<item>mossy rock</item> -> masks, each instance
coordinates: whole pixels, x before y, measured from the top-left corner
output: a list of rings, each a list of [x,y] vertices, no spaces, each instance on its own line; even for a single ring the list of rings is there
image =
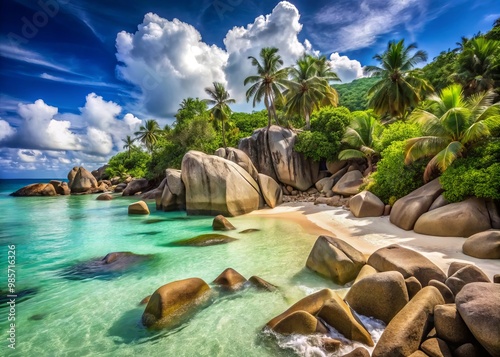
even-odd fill
[[[200,247],[216,245],[225,244],[230,243],[237,240],[237,239],[225,235],[219,234],[204,234],[193,238],[172,242],[167,244],[167,246],[189,246]]]

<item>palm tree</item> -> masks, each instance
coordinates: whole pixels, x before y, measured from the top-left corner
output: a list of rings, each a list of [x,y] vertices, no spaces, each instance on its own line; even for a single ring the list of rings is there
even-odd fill
[[[459,69],[458,77],[464,85],[465,91],[470,94],[491,89],[495,87],[495,82],[500,80],[500,61],[496,60],[500,57],[500,41],[490,40],[483,37],[477,37],[465,43],[463,50],[458,59]]]
[[[131,137],[130,135],[127,135],[125,139],[122,139],[122,142],[124,142],[123,149],[128,150],[128,158],[132,157],[131,156],[131,151],[134,147],[134,143],[136,139]]]
[[[350,126],[346,130],[342,142],[348,145],[350,148],[341,151],[338,156],[339,160],[345,160],[357,158],[365,158],[371,173],[373,169],[373,160],[380,155],[374,148],[376,142],[383,130],[382,126],[374,116],[366,112],[353,112],[354,117],[351,122]]]
[[[334,88],[330,86],[330,82],[335,81],[342,81],[335,72],[333,72],[325,56],[320,57],[316,59],[317,77],[324,79],[327,82],[325,94],[325,97],[322,102],[320,106],[329,106],[327,105],[337,106],[338,102],[338,92]]]
[[[225,132],[225,126],[231,112],[229,105],[235,103],[235,100],[230,98],[230,95],[222,83],[217,82],[213,82],[213,87],[209,87],[205,88],[205,92],[210,96],[210,99],[203,100],[208,104],[213,106],[210,110],[211,114],[215,121],[220,123],[222,127],[222,135],[223,145],[226,149]]]
[[[247,103],[253,96],[253,107],[264,99],[264,104],[268,112],[268,126],[271,126],[271,119],[273,116],[277,124],[279,124],[275,105],[275,99],[282,101],[283,97],[282,92],[285,88],[284,82],[286,81],[288,74],[288,68],[280,68],[283,64],[281,57],[277,54],[278,48],[263,48],[260,53],[261,62],[251,55],[247,58],[251,60],[253,66],[257,67],[257,75],[247,77],[244,81],[244,86],[249,83],[253,83],[251,87],[247,90],[246,95]]]
[[[416,109],[409,118],[421,124],[424,136],[407,140],[405,163],[407,164],[424,157],[432,157],[428,164],[424,173],[424,180],[428,182],[435,168],[443,172],[459,157],[463,156],[471,144],[491,135],[489,127],[500,125],[500,113],[499,109],[500,103],[492,104],[495,93],[491,90],[470,96],[465,99],[462,87],[456,83],[443,89],[440,96],[433,95],[428,99],[432,103],[430,110]]]
[[[300,114],[304,116],[306,123],[306,129],[310,129],[310,116],[315,108],[319,108],[326,97],[328,102],[335,100],[332,97],[333,91],[329,90],[330,86],[326,77],[318,77],[318,62],[319,60],[311,56],[305,56],[298,60],[295,67],[290,68],[290,72],[291,80],[286,82],[288,88],[285,92],[287,114]],[[324,75],[334,79],[337,76],[332,72],[327,72],[323,67],[321,69]]]
[[[387,51],[382,54],[378,54],[372,57],[380,62],[380,67],[376,66],[369,66],[365,67],[365,71],[375,76],[382,78],[369,89],[369,95],[372,95],[369,101],[369,106],[373,108],[376,114],[383,115],[389,114],[392,117],[400,118],[404,116],[409,108],[414,107],[419,103],[424,92],[432,90],[431,85],[424,79],[420,76],[420,72],[412,69],[419,63],[427,60],[427,53],[421,50],[414,53],[410,53],[418,47],[413,43],[406,47],[403,40],[398,42],[392,41],[388,43]]]
[[[156,121],[151,119],[146,121],[145,125],[141,125],[139,130],[133,134],[137,136],[136,140],[139,140],[145,145],[149,152],[152,152],[154,147],[158,141],[161,131],[159,125]]]

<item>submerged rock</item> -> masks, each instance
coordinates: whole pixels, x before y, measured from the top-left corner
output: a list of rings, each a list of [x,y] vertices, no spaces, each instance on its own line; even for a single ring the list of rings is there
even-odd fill
[[[273,330],[278,333],[285,335],[298,334],[305,335],[316,334],[314,333],[326,334],[328,331],[325,325],[319,320],[316,317],[305,311],[296,311],[287,316],[281,320],[274,326]]]
[[[166,244],[165,246],[189,246],[200,247],[216,245],[225,244],[238,240],[236,239],[225,235],[219,234],[205,234],[193,238],[182,240],[177,241]]]
[[[112,252],[101,258],[92,259],[88,261],[82,262],[64,270],[62,274],[65,278],[73,280],[79,280],[91,278],[108,278],[119,275],[139,267],[143,264],[152,259],[154,255],[141,255],[130,252]]]
[[[175,281],[162,286],[153,293],[148,303],[142,316],[142,322],[145,327],[153,329],[172,328],[185,321],[196,312],[197,309],[210,299],[210,287],[202,279],[196,278]]]
[[[248,279],[248,280],[252,286],[253,286],[259,289],[270,291],[270,292],[278,290],[277,286],[274,285],[257,276],[253,276]]]
[[[248,280],[245,278],[235,270],[231,268],[226,268],[213,282],[213,283],[227,290],[233,291],[239,289]]]
[[[213,230],[218,231],[224,231],[233,230],[237,229],[229,222],[229,220],[222,215],[219,215],[214,218],[212,225]]]
[[[246,234],[251,233],[258,232],[261,230],[259,229],[245,229],[245,230],[238,232],[241,234]]]

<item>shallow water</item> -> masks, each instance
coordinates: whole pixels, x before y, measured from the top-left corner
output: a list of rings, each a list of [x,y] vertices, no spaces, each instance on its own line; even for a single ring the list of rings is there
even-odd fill
[[[118,197],[111,201],[95,201],[96,195],[20,198],[7,195],[28,182],[0,181],[0,243],[1,269],[7,270],[7,245],[16,244],[16,291],[34,288],[38,291],[16,306],[16,350],[7,349],[7,310],[3,304],[0,311],[2,336],[0,350],[16,356],[135,356],[139,354],[150,356],[318,356],[325,355],[310,345],[311,340],[294,337],[276,339],[271,333],[261,331],[266,322],[306,295],[325,287],[342,289],[304,269],[305,262],[316,237],[308,234],[296,223],[271,218],[239,217],[230,219],[238,230],[224,233],[238,240],[229,244],[205,247],[171,247],[164,244],[211,232],[212,217],[188,217],[183,213],[155,212],[153,203],[149,203],[152,214],[148,216],[127,216],[127,207],[134,199]],[[233,294],[216,296],[211,304],[199,312],[187,322],[174,330],[151,334],[139,324],[144,307],[137,304],[164,283],[196,276],[210,283],[227,267],[233,268],[248,278],[254,274],[280,287],[279,292],[269,293],[248,288]],[[110,279],[69,280],[61,276],[65,269],[85,260],[103,256],[112,251],[131,251],[138,254],[154,254],[154,259],[142,267]],[[244,234],[238,232],[255,227],[261,231]]]

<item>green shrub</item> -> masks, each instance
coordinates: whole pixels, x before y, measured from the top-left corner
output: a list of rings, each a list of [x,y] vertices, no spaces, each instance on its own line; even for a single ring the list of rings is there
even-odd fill
[[[396,200],[408,194],[423,185],[423,174],[425,167],[425,162],[420,160],[410,165],[405,165],[404,158],[405,141],[395,141],[386,148],[381,154],[381,159],[377,165],[377,171],[370,176],[369,181],[365,188],[375,194],[386,204],[392,203]]]
[[[312,114],[311,119],[311,131],[304,131],[299,134],[294,149],[298,152],[302,153],[307,157],[319,162],[321,159],[332,160],[336,159],[340,150],[341,141],[346,128],[349,124],[352,116],[349,110],[344,107],[334,107],[328,106],[320,109]]]
[[[380,136],[379,147],[378,146],[379,151],[383,151],[385,149],[394,142],[399,141],[404,141],[408,139],[422,136],[422,132],[420,126],[416,123],[397,121],[387,126]]]
[[[106,174],[112,177],[118,176],[124,178],[129,175],[133,177],[146,177],[147,171],[148,166],[151,160],[151,156],[147,153],[135,147],[130,153],[130,158],[128,152],[121,152],[115,155],[109,160],[108,164],[108,168],[106,170]]]
[[[467,158],[458,159],[444,172],[440,178],[441,184],[445,190],[444,197],[451,202],[458,202],[472,196],[481,198],[500,199],[500,138],[493,138],[470,150]]]

